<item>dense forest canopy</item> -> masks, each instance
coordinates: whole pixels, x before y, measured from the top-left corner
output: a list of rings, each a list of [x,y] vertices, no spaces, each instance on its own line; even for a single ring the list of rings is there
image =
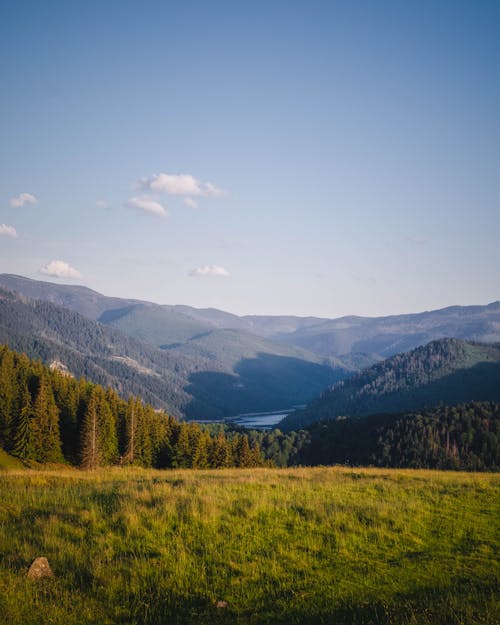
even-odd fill
[[[0,344],[0,447],[23,460],[45,463],[66,462],[86,468],[129,463],[146,467],[211,468],[237,466],[247,467],[263,465],[263,461],[257,445],[250,447],[248,437],[243,433],[226,436],[222,431],[213,436],[197,424],[181,422],[132,396],[126,402],[115,391],[46,367],[39,361],[32,361]]]

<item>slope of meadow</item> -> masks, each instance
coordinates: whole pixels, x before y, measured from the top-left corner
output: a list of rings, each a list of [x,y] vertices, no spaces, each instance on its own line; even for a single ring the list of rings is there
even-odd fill
[[[348,623],[439,624],[496,623],[498,614],[499,548],[498,524],[500,476],[491,474],[335,468],[273,470],[165,471],[118,469],[86,473],[75,470],[9,471],[0,472],[0,610],[3,625],[45,623],[67,625],[86,623],[188,624],[192,623],[291,624]],[[56,577],[36,582],[25,579],[31,560],[40,555],[48,557]],[[227,601],[227,607],[217,607],[217,601]]]

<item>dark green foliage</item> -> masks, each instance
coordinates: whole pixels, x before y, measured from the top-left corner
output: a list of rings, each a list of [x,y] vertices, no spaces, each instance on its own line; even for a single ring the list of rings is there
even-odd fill
[[[0,345],[0,395],[3,399],[0,405],[1,440],[3,447],[21,460],[48,463],[67,462],[91,469],[114,464],[134,464],[145,467],[207,468],[229,466],[260,466],[264,464],[257,443],[251,445],[245,434],[227,437],[220,433],[213,436],[196,424],[180,422],[161,411],[157,411],[134,396],[127,403],[114,391],[48,368]]]
[[[376,365],[347,380],[340,382],[308,405],[305,409],[292,413],[281,422],[280,427],[284,430],[298,429],[320,420],[331,419],[341,416],[360,416],[378,413],[397,413],[429,408],[441,404],[454,404],[471,401],[500,401],[500,346],[471,343],[455,339],[441,339],[407,353],[399,354]]]
[[[285,461],[290,465],[346,464],[359,466],[373,465],[382,467],[446,469],[481,471],[496,471],[500,469],[500,404],[487,402],[472,402],[467,404],[439,407],[431,410],[399,415],[373,415],[365,417],[343,417],[317,423],[300,433],[303,437]],[[298,435],[293,432],[288,435],[292,440]],[[265,445],[263,449],[267,458]]]

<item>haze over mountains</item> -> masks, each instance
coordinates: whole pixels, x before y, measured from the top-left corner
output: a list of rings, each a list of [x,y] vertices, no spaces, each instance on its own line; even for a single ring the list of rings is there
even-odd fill
[[[215,309],[200,309],[179,305],[162,305],[131,299],[108,297],[82,286],[50,283],[2,273],[0,287],[7,289],[0,297],[0,340],[46,361],[59,360],[75,375],[85,375],[97,382],[111,385],[124,394],[139,394],[154,405],[189,418],[219,418],[243,412],[274,410],[306,403],[333,384],[398,352],[407,351],[436,339],[450,337],[485,342],[500,341],[500,301],[484,306],[453,307],[423,313],[376,318],[348,317],[338,319],[286,316],[239,316]]]
[[[418,347],[438,338],[449,337],[482,342],[500,342],[500,300],[484,306],[454,306],[420,313],[371,318],[356,316],[328,319],[316,317],[237,315],[215,309],[201,309],[180,305],[162,305],[131,299],[108,297],[83,286],[51,283],[8,274],[0,274],[0,285],[30,297],[45,300],[70,309],[92,319],[121,329],[133,336],[159,346],[164,346],[192,339],[203,333],[220,329],[238,330],[279,342],[299,347],[329,358],[359,353],[372,355],[375,360]]]

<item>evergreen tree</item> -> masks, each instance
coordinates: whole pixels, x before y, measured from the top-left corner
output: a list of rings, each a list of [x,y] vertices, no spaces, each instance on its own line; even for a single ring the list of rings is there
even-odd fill
[[[33,409],[31,395],[27,387],[24,390],[24,395],[23,404],[19,412],[19,415],[15,425],[12,454],[24,460],[34,459],[35,453],[32,442],[32,430],[31,421],[33,418]]]
[[[63,461],[59,427],[59,412],[47,376],[42,373],[39,382],[39,386],[33,406],[33,417],[30,422],[32,426],[31,430],[31,434],[33,442],[35,459],[40,462],[59,462]]]
[[[98,414],[98,402],[96,393],[92,392],[89,399],[83,423],[81,450],[81,466],[85,469],[92,470],[101,466],[102,460],[102,455],[100,447],[100,436]]]

